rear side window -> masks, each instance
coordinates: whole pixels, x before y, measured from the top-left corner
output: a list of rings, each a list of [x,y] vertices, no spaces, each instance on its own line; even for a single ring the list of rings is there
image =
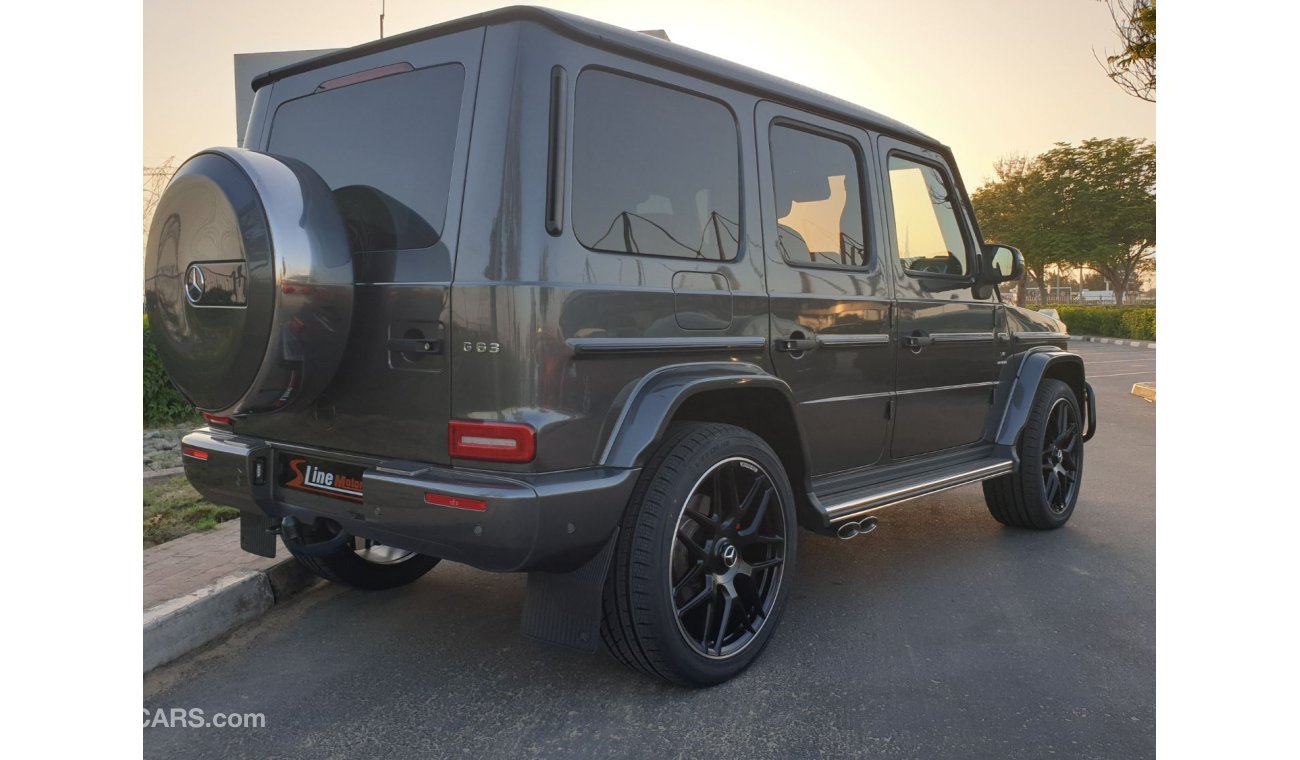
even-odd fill
[[[588,248],[605,251],[715,260],[735,258],[739,247],[739,154],[736,121],[728,108],[717,101],[596,69],[581,73],[576,90],[573,160],[573,227],[578,240]]]
[[[352,251],[359,253],[426,248],[439,242],[445,221],[465,69],[459,64],[449,64],[379,78],[321,92],[284,103],[275,112],[268,152],[302,160],[314,169],[332,189],[347,226]]]
[[[865,267],[868,263],[865,249],[859,161],[855,150],[845,141],[787,126],[777,125],[772,128],[770,140],[777,222],[777,246],[786,260],[793,264]]]

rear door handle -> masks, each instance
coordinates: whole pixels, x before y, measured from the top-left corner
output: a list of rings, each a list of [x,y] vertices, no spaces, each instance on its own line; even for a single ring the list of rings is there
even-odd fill
[[[931,336],[922,333],[918,332],[912,335],[903,336],[900,342],[906,347],[918,350],[933,343],[935,339]]]
[[[403,339],[390,339],[387,343],[387,349],[392,352],[423,354],[442,354],[442,341],[437,339]]]
[[[810,351],[816,348],[818,344],[815,338],[787,338],[775,340],[775,347],[777,351],[794,353]]]

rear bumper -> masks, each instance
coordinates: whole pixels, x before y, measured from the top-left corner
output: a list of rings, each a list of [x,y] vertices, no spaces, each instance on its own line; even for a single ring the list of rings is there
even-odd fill
[[[581,566],[602,548],[619,523],[640,470],[598,467],[544,474],[503,474],[403,461],[380,460],[264,440],[203,428],[186,435],[182,445],[207,457],[183,456],[187,479],[211,502],[238,508],[246,514],[269,517],[329,518],[356,536],[493,571],[543,570],[561,572]],[[289,455],[314,457],[362,466],[363,498],[358,502],[306,493],[279,485],[279,473]],[[424,500],[428,493],[486,502],[482,511],[432,505]]]

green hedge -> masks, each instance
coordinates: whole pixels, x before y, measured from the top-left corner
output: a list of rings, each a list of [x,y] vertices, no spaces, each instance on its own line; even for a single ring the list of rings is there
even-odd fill
[[[1152,307],[1080,306],[1055,306],[1061,319],[1066,322],[1069,332],[1073,335],[1124,338],[1155,341],[1156,337],[1156,309]]]
[[[192,405],[178,392],[169,379],[158,357],[154,344],[151,338],[147,316],[143,324],[143,388],[144,416],[143,423],[146,428],[170,425],[199,419]]]

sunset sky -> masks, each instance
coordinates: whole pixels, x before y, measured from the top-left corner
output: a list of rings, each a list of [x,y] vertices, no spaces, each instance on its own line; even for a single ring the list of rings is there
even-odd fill
[[[1128,136],[1155,139],[1155,106],[1131,97],[1107,80],[1093,56],[1117,45],[1105,7],[1094,0],[953,0],[788,2],[672,0],[605,2],[556,0],[548,6],[632,29],[665,29],[675,42],[804,84],[897,118],[951,145],[971,191],[992,175],[993,161],[1014,152],[1034,156],[1055,142],[1097,137]],[[207,146],[235,144],[233,54],[351,46],[377,38],[380,0],[146,0],[144,7],[144,163],[153,166],[172,156],[180,161]],[[388,0],[385,33],[391,35],[497,7],[504,3],[467,0]]]

